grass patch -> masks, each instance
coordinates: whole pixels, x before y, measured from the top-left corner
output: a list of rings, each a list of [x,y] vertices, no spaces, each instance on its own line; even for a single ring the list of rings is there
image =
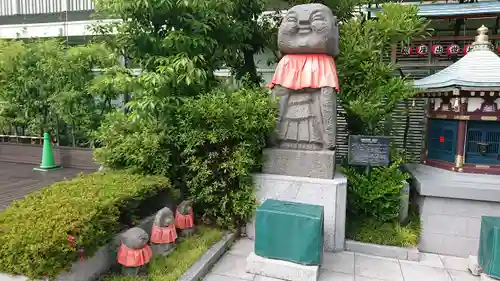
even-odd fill
[[[420,237],[421,226],[420,219],[416,211],[412,211],[409,216],[409,223],[403,226],[398,221],[390,222],[380,222],[370,218],[362,218],[348,217],[346,224],[346,238],[356,241],[381,245],[385,245],[401,247],[413,247],[418,245]]]
[[[104,281],[142,281],[145,279],[152,281],[176,281],[214,244],[222,238],[222,230],[215,228],[199,226],[196,234],[183,240],[175,249],[171,254],[166,257],[158,257],[152,260],[148,265],[146,278],[138,276],[132,276],[112,275],[104,278]]]

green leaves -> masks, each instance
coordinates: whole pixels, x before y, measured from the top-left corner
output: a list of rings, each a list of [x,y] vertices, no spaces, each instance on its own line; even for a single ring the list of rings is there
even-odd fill
[[[4,129],[9,133],[13,126],[22,128],[21,135],[40,135],[45,129],[53,132],[71,130],[71,140],[63,140],[63,144],[82,145],[88,145],[90,131],[97,127],[102,115],[112,108],[111,100],[116,99],[120,89],[94,83],[96,78],[92,70],[94,67],[105,68],[117,64],[117,59],[105,46],[98,44],[73,47],[67,47],[59,40],[37,40],[26,43],[19,41],[2,41],[0,55],[0,100],[3,109],[0,113],[0,117],[6,124]],[[102,82],[105,77],[98,77],[98,81]]]
[[[70,181],[62,181],[47,187],[38,192],[28,195],[25,199],[15,202],[0,214],[0,271],[16,275],[21,274],[33,278],[53,277],[69,266],[78,258],[77,248],[83,247],[86,256],[91,256],[102,246],[109,242],[120,229],[122,223],[127,214],[131,217],[137,212],[137,208],[146,200],[152,198],[161,192],[172,191],[170,183],[165,177],[144,176],[112,172],[114,173],[97,173],[78,177]],[[75,238],[76,247],[72,247],[68,240],[68,234]],[[171,192],[172,199],[177,199],[175,192]]]
[[[399,208],[401,193],[403,186],[403,182],[409,178],[409,175],[401,170],[400,167],[403,163],[403,158],[397,157],[388,167],[378,167],[372,168],[369,175],[365,175],[364,168],[356,167],[341,167],[348,179],[348,211],[355,216],[373,218],[380,222],[384,222],[398,217],[399,213]]]
[[[341,88],[340,99],[347,113],[347,120],[350,134],[382,134],[382,121],[388,117],[397,103],[415,95],[415,91],[405,78],[394,76],[396,69],[389,61],[392,45],[401,42],[408,42],[415,38],[426,35],[427,22],[418,16],[416,7],[412,6],[395,4],[385,4],[379,18],[365,21],[359,18],[353,18],[341,25],[341,53],[337,61],[337,66]]]

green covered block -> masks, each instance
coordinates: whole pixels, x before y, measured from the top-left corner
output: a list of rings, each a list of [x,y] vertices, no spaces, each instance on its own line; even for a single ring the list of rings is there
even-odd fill
[[[492,277],[496,278],[500,278],[500,217],[482,216],[481,228],[478,258],[479,264],[485,273]]]
[[[266,258],[277,259],[307,265],[320,265],[322,257],[324,240],[324,228],[323,224],[324,210],[323,206],[313,205],[291,202],[268,199],[258,208],[256,213],[255,234],[255,254]]]

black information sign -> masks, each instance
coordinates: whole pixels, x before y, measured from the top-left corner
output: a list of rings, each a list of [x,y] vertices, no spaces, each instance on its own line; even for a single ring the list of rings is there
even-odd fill
[[[369,166],[384,166],[389,164],[390,160],[390,138],[382,136],[371,136],[353,135],[349,135],[349,141],[348,160],[350,165]]]

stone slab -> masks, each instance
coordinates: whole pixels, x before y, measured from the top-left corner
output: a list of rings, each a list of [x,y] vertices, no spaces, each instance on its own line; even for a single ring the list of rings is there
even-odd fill
[[[420,164],[409,164],[404,167],[411,173],[414,180],[414,187],[420,195],[424,196],[441,197],[459,199],[487,201],[500,202],[500,190],[497,183],[500,182],[500,175],[491,175],[462,173],[458,173]]]
[[[223,236],[221,240],[215,244],[193,264],[177,281],[196,281],[200,280],[208,273],[210,269],[232,244],[235,240],[237,235],[234,233],[230,233]]]
[[[335,151],[317,151],[295,150],[287,149],[271,148],[264,150],[265,163],[263,167],[263,173],[270,174],[304,177],[318,178],[325,179],[330,179],[334,178],[335,172]]]
[[[331,252],[344,250],[345,236],[345,232],[347,181],[346,177],[341,174],[336,174],[334,179],[320,179],[267,174],[256,174],[254,177],[256,199],[261,203],[268,199],[272,199],[288,201],[309,204],[320,205],[324,207],[324,243],[325,251]],[[252,220],[246,225],[246,234],[252,241],[255,237],[254,221]]]
[[[253,252],[246,258],[246,272],[254,274],[283,280],[296,281],[317,281],[319,274],[319,266],[308,266],[280,260],[269,259],[258,256]]]
[[[345,245],[345,250],[347,251],[365,254],[383,257],[393,258],[402,260],[419,261],[420,259],[420,252],[415,248],[405,248],[392,246],[380,245],[349,240],[346,240]]]

